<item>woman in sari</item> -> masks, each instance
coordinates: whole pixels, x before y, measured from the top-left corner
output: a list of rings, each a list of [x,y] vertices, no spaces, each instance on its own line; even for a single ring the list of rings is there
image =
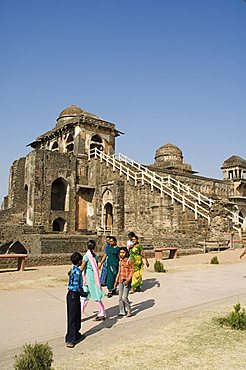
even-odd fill
[[[106,284],[108,291],[107,297],[109,298],[113,296],[113,294],[116,294],[116,289],[114,286],[115,280],[118,272],[119,260],[119,253],[120,247],[117,246],[117,241],[116,237],[112,236],[111,236],[109,240],[109,244],[106,246],[105,253],[102,258],[102,260],[100,264],[99,263],[99,268],[101,267],[106,258],[107,258],[107,273]]]
[[[143,257],[145,259],[145,263],[147,267],[149,267],[149,263],[146,255],[144,251],[142,246],[139,243],[138,238],[136,235],[132,237],[132,240],[133,244],[129,246],[130,258],[134,265],[134,273],[132,277],[132,286],[131,284],[132,289],[132,293],[136,292],[141,290],[142,282],[142,278],[144,267]]]
[[[83,290],[89,294],[86,298],[81,298],[82,316],[90,298],[94,299],[97,303],[98,307],[98,314],[94,321],[100,321],[105,320],[106,317],[105,312],[105,308],[102,302],[102,298],[106,295],[101,288],[99,273],[98,264],[98,257],[94,252],[96,245],[95,240],[89,240],[87,244],[88,251],[86,253],[83,258],[81,268],[83,275]]]
[[[106,285],[107,271],[107,258],[106,258],[103,263],[102,266],[101,272],[100,279],[101,286],[105,286]],[[106,253],[106,249],[107,245],[109,245],[110,236],[107,236],[106,239],[106,245],[104,251],[104,253]]]

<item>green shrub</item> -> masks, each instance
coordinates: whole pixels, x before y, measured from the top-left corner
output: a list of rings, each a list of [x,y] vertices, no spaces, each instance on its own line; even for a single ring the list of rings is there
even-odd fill
[[[231,329],[240,330],[246,330],[246,313],[244,308],[242,308],[240,303],[238,303],[233,306],[234,310],[235,311],[230,312],[227,316],[223,317],[218,317],[213,320],[218,324],[222,326],[227,326],[231,328]]]
[[[164,268],[164,267],[163,263],[157,260],[156,260],[154,264],[154,268],[155,272],[166,272]]]
[[[53,353],[51,348],[48,343],[35,343],[33,344],[26,344],[23,346],[23,350],[19,356],[15,356],[15,360],[14,367],[15,370],[52,370],[51,365],[53,361]]]
[[[213,264],[219,264],[219,261],[217,256],[213,256],[215,257],[212,257],[210,263]]]

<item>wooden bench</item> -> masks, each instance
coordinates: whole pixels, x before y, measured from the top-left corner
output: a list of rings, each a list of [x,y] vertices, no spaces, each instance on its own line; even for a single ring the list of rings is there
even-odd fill
[[[24,271],[25,265],[25,259],[27,258],[27,254],[15,254],[8,253],[6,254],[0,254],[0,258],[17,258],[17,270],[20,271]]]
[[[162,252],[165,251],[169,251],[170,253],[169,252],[169,257],[168,257],[169,259],[176,258],[177,256],[177,254],[178,248],[172,247],[160,247],[162,248],[158,248],[154,249],[155,255],[155,259],[158,260],[162,260]]]

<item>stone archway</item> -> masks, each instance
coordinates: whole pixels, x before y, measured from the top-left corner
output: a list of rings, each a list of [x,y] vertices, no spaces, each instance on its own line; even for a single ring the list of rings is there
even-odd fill
[[[96,148],[97,149],[100,151],[103,151],[102,139],[99,135],[95,135],[91,137],[90,146],[90,151]]]
[[[107,187],[104,191],[102,197],[102,214],[101,225],[104,231],[108,231],[112,232],[113,224],[113,203],[114,205],[113,199],[113,195],[111,190]]]
[[[66,208],[67,200],[67,195],[68,195],[67,191],[68,185],[66,181],[62,178],[57,178],[59,179],[54,180],[51,187],[51,210],[56,210],[65,211],[67,207]]]
[[[66,220],[62,219],[64,218],[58,217],[60,218],[55,219],[52,224],[52,230],[55,231],[61,232],[65,231]]]
[[[112,231],[113,223],[113,207],[111,203],[109,202],[108,202],[104,205],[103,212],[103,227],[104,231]]]

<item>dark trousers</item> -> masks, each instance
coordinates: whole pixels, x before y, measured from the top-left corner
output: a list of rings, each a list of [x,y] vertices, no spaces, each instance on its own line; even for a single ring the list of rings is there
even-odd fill
[[[81,328],[81,307],[80,296],[79,292],[76,292],[68,291],[66,299],[67,305],[67,335],[66,333],[65,341],[70,343],[74,343],[80,338],[80,334],[79,332]]]

